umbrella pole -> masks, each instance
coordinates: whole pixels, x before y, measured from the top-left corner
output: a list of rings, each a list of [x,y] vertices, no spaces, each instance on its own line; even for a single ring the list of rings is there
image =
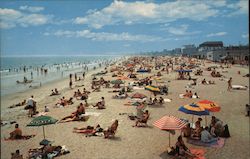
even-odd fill
[[[44,125],[43,127],[43,134],[45,140],[45,134]]]
[[[192,125],[193,123],[194,115],[192,115]]]
[[[169,148],[170,146],[170,131],[169,133]]]
[[[205,123],[207,127],[207,116],[205,116]]]

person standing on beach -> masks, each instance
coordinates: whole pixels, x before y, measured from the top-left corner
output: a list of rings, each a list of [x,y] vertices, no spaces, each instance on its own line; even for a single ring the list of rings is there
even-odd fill
[[[230,91],[232,88],[232,77],[230,77],[230,79],[228,81],[228,89],[226,90]]]
[[[72,90],[72,79],[70,79],[69,85]]]
[[[30,117],[32,117],[36,110],[36,100],[35,102],[34,98],[32,94],[31,96],[27,101],[27,105],[29,109],[29,113]]]

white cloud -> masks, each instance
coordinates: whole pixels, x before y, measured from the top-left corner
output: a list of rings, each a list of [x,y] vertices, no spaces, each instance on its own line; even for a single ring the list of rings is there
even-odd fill
[[[150,23],[165,23],[177,20],[178,19],[184,19],[182,18],[200,21],[212,16],[216,16],[219,10],[212,9],[210,5],[195,0],[193,1],[181,1],[167,2],[158,4],[151,2],[140,2],[142,1],[133,2],[115,1],[108,6],[100,10],[92,10],[86,14],[88,15],[84,17],[76,17],[74,21],[75,24],[86,24],[91,27],[98,29],[106,25],[123,24],[145,23],[149,24]]]
[[[43,8],[45,7],[40,7],[26,6],[20,6],[19,9],[21,10],[25,10],[31,12],[39,12],[45,9]]]
[[[170,33],[176,35],[191,35],[200,33],[200,31],[188,32],[187,32],[189,25],[181,25],[178,27],[168,27],[166,30]]]
[[[230,8],[234,10],[226,16],[230,16],[229,17],[243,14],[248,14],[249,12],[249,6],[248,8],[249,4],[249,1],[247,0],[240,0],[239,2],[230,4],[229,6],[228,4],[228,8]]]
[[[227,35],[227,32],[219,32],[215,33],[211,33],[207,35],[207,37],[211,37],[222,36]]]
[[[70,37],[81,38],[85,38],[90,39],[94,41],[133,41],[146,42],[159,41],[163,41],[164,39],[160,37],[145,35],[132,35],[126,32],[120,33],[120,34],[104,32],[92,32],[89,30],[72,31],[66,30],[59,30],[53,33],[49,33],[47,32],[42,35],[48,36],[51,35],[63,37]]]
[[[243,33],[242,38],[249,38],[249,33],[245,34],[244,35]]]
[[[212,6],[217,7],[223,7],[227,5],[227,4],[226,0],[205,0],[207,1],[202,1]]]
[[[1,18],[0,28],[5,29],[14,28],[12,27],[20,26],[25,27],[30,26],[34,26],[46,24],[50,22],[53,17],[54,16],[49,15],[37,14],[29,14],[23,13],[19,11],[13,9],[1,8],[0,9],[0,20]]]

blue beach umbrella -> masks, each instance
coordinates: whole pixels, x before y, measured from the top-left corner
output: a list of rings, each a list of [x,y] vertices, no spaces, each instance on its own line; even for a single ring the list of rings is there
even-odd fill
[[[200,116],[209,115],[209,111],[204,108],[199,106],[200,105],[194,104],[193,103],[191,104],[185,105],[180,107],[178,110],[187,114],[190,114]],[[193,116],[192,118],[192,123],[193,121]]]

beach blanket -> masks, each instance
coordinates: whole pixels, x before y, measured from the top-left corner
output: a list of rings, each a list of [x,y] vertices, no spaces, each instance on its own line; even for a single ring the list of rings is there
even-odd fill
[[[138,90],[144,90],[144,88],[142,87],[138,87],[134,86],[133,89]]]
[[[96,112],[87,112],[83,115],[86,116],[98,116],[102,113]]]
[[[237,90],[247,90],[247,86],[237,85],[232,85],[232,89]]]
[[[164,102],[171,102],[173,100],[166,98],[165,97]]]
[[[199,140],[188,139],[187,142],[187,143],[195,145],[200,146],[208,147],[221,148],[223,147],[225,142],[225,138],[219,138],[219,140],[208,143],[205,143]]]
[[[205,150],[203,149],[198,149],[190,148],[190,152],[197,157],[192,158],[195,159],[207,159],[203,156],[205,155]]]
[[[37,135],[24,135],[19,139],[14,139],[8,138],[4,138],[4,141],[9,141],[22,140],[27,140],[36,136]]]

